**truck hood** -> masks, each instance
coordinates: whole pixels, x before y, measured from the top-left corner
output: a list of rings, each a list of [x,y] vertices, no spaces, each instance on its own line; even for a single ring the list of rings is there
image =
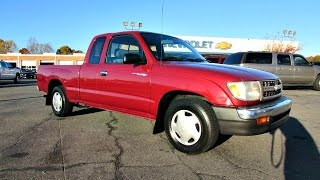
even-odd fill
[[[279,79],[276,75],[263,71],[250,68],[236,66],[220,64],[207,63],[187,62],[180,62],[174,61],[176,62],[170,61],[172,62],[162,62],[163,66],[167,67],[162,69],[166,73],[173,74],[182,75],[186,77],[192,77],[208,79],[217,83],[221,82],[222,83],[228,82],[245,81],[259,81],[264,80]]]

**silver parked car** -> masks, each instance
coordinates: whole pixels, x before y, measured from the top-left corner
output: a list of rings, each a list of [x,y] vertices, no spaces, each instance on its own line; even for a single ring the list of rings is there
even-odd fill
[[[281,80],[284,86],[313,86],[315,90],[320,90],[320,66],[315,65],[307,61],[302,55],[298,54],[285,53],[269,52],[240,52],[229,55],[225,60],[224,64],[243,66],[270,72],[278,76]]]
[[[0,80],[14,80],[14,83],[20,83],[20,69],[18,68],[13,67],[10,63],[4,62],[6,61],[1,60],[0,63]]]

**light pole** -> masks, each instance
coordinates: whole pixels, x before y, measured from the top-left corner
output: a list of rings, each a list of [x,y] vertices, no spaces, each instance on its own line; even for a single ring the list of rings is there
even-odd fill
[[[284,31],[283,29],[283,33],[284,37],[291,38],[292,38],[296,35],[296,31],[292,30],[285,29]]]
[[[142,26],[142,23],[140,22],[138,22],[138,26],[139,27],[135,28],[135,22],[130,22],[130,24],[131,28],[128,28],[128,22],[123,22],[123,24],[126,30],[133,30],[131,31],[135,30],[139,30]]]

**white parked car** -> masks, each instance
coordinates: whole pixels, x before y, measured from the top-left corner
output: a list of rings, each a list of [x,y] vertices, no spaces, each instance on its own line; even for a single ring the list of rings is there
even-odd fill
[[[0,63],[0,80],[14,80],[14,83],[20,83],[20,69],[18,68],[13,67],[10,63],[4,62],[6,61],[1,60]]]

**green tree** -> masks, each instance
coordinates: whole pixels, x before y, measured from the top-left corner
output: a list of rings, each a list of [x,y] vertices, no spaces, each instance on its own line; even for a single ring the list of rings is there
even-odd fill
[[[83,51],[79,50],[73,50],[73,53],[83,53]]]
[[[317,56],[313,56],[307,57],[307,60],[311,62],[320,62],[320,55],[315,55]]]
[[[65,45],[63,46],[62,46],[57,50],[56,54],[59,54],[68,55],[73,53],[73,51],[69,46]]]

